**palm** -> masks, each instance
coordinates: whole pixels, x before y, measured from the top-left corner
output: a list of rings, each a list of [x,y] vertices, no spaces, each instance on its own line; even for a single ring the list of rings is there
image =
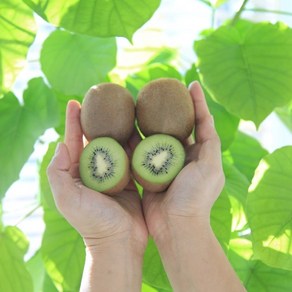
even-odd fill
[[[91,190],[83,186],[80,189],[80,206],[76,215],[76,219],[72,223],[75,227],[85,239],[90,238],[106,238],[117,235],[118,236],[122,234],[134,233],[138,240],[143,241],[147,238],[147,229],[143,217],[141,209],[140,199],[136,189],[134,188],[131,182],[128,187],[122,192],[114,196],[108,196]]]

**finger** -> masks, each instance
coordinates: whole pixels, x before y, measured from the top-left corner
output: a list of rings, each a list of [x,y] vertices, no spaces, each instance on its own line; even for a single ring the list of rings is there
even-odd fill
[[[80,121],[80,103],[74,100],[72,100],[68,102],[66,114],[66,118],[65,139],[65,143],[69,152],[70,160],[71,158],[71,163],[74,164],[78,163],[79,161],[80,156],[83,149],[83,135],[81,126]]]
[[[190,93],[193,101],[195,112],[195,128],[196,142],[201,143],[207,140],[214,138],[217,134],[214,125],[214,121],[209,111],[205,97],[202,89],[198,81],[194,81],[190,86]]]
[[[70,206],[79,199],[71,194],[76,194],[76,188],[75,183],[72,177],[69,172],[71,165],[71,160],[69,155],[69,151],[64,143],[59,143],[54,156],[50,164],[47,169],[47,174],[49,182],[55,201],[56,205],[60,211],[63,211],[66,206]]]
[[[130,159],[131,159],[133,151],[135,150],[136,146],[140,143],[141,139],[141,138],[136,128],[133,131],[133,132],[126,145],[125,146],[125,150],[129,158]]]

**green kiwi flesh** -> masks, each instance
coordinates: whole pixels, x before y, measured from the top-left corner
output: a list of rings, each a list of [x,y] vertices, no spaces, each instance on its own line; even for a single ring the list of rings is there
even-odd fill
[[[163,134],[156,134],[146,138],[139,143],[135,149],[132,158],[132,168],[135,179],[142,185],[145,190],[156,192],[160,192],[166,189],[167,187],[177,175],[184,166],[185,158],[185,152],[183,147],[179,140],[171,136]]]
[[[108,194],[113,194],[122,191],[129,181],[130,176],[129,173],[129,163],[127,155],[121,145],[113,139],[108,137],[101,137],[93,140],[85,147],[81,155],[79,169],[81,179],[84,185],[96,191]]]
[[[134,128],[135,112],[135,105],[132,96],[128,90],[117,84],[111,83],[101,83],[90,88],[84,98],[81,109],[81,115],[80,119],[83,132],[88,141],[90,141],[98,137],[110,137],[122,144],[125,144],[128,140]]]
[[[173,136],[182,141],[189,137],[193,129],[195,117],[193,102],[189,92],[185,85],[176,79],[172,78],[160,78],[150,82],[142,88],[138,95],[136,106],[136,112],[138,125],[142,133],[146,136],[163,133]]]

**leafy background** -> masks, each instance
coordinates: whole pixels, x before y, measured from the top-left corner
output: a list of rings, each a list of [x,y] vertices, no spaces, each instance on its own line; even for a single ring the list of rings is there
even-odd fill
[[[292,291],[292,146],[278,147],[274,152],[264,148],[258,140],[242,131],[242,125],[253,125],[259,130],[269,115],[277,116],[286,130],[292,132],[292,29],[280,19],[292,16],[292,5],[291,12],[256,5],[258,1],[193,0],[197,15],[210,15],[210,19],[194,19],[194,23],[204,23],[200,34],[191,34],[189,53],[192,50],[193,59],[185,59],[174,43],[157,45],[157,39],[163,38],[167,30],[145,29],[152,16],[163,15],[167,0],[128,0],[114,1],[90,0],[86,1],[76,0],[50,0],[45,2],[40,0],[2,0],[0,4],[0,232],[0,291],[14,292],[21,291],[78,291],[84,262],[84,246],[80,237],[56,210],[45,173],[46,168],[54,152],[57,140],[62,139],[64,132],[65,107],[68,100],[73,98],[80,101],[89,86],[105,81],[116,82],[126,87],[136,96],[140,88],[150,80],[161,77],[171,77],[179,79],[187,85],[193,80],[201,80],[222,144],[222,153],[226,184],[212,211],[211,220],[213,230],[230,261],[248,291]],[[39,185],[35,187],[36,195],[33,208],[19,221],[10,226],[3,220],[8,211],[5,201],[9,189],[17,179],[26,162],[40,145],[44,149],[38,163],[38,174]],[[142,291],[172,291],[154,243],[150,238],[144,259]],[[32,255],[29,251],[29,241],[21,223],[30,220],[37,210],[42,212],[45,228],[37,251]],[[179,35],[192,31],[192,27],[185,29],[178,25]],[[176,10],[184,11],[177,0],[173,0],[176,4]],[[40,67],[39,76],[30,72]],[[256,22],[249,19],[256,14]],[[14,205],[14,212],[20,211]]]

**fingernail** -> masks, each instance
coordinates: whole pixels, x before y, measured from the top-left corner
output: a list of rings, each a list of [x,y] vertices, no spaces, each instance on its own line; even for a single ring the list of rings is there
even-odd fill
[[[188,87],[189,90],[194,84],[199,84],[199,81],[195,80],[196,81],[191,82]]]

